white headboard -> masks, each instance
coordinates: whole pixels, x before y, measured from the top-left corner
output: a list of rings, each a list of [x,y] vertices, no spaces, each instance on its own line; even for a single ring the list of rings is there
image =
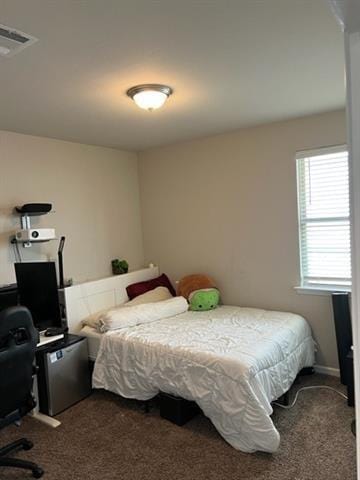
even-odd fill
[[[67,321],[70,333],[78,333],[82,327],[82,320],[88,316],[100,310],[112,307],[126,302],[128,298],[126,291],[126,287],[133,283],[149,280],[155,278],[159,275],[159,271],[158,267],[150,267],[144,269],[131,272],[84,283],[65,288],[63,292],[63,299],[66,311]]]

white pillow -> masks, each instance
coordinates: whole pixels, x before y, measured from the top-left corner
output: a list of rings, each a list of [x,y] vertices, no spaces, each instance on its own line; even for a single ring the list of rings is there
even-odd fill
[[[112,307],[104,309],[103,309],[92,314],[82,320],[82,325],[84,326],[88,326],[92,328],[97,328],[99,324],[99,319],[105,314],[110,311],[115,309],[116,308],[120,308],[123,306],[121,305],[117,307]]]
[[[162,301],[173,298],[167,287],[159,286],[154,289],[144,293],[136,297],[132,300],[120,305],[104,309],[101,310],[89,316],[82,321],[82,326],[87,326],[98,329],[100,320],[106,314],[111,314],[116,311],[125,307],[149,303],[153,303]]]
[[[140,324],[153,322],[162,319],[174,316],[184,312],[188,310],[188,303],[184,297],[172,297],[174,298],[159,302],[135,305],[111,310],[104,314],[99,318],[99,322],[97,328],[102,333],[112,330],[135,326]]]
[[[153,303],[158,302],[166,300],[173,298],[168,288],[163,286],[159,286],[152,290],[146,292],[138,296],[124,304],[125,306],[140,305],[138,304]]]

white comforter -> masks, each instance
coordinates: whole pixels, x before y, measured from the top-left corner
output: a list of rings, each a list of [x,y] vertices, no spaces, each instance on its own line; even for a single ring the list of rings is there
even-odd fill
[[[279,397],[289,389],[297,374],[304,367],[314,364],[314,344],[309,326],[303,318],[295,314],[229,306],[222,306],[215,310],[207,312],[187,312],[173,317],[104,334],[102,339],[93,374],[93,388],[103,388],[129,398],[144,400],[152,398],[160,391],[173,394],[198,403],[205,415],[209,417],[223,438],[234,447],[245,452],[263,451],[274,452],[279,447],[280,436],[270,417],[272,411],[271,402]]]

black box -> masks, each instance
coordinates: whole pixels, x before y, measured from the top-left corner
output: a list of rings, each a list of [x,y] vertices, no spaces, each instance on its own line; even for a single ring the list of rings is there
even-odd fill
[[[189,401],[179,397],[173,396],[173,395],[161,392],[159,396],[160,396],[160,413],[161,417],[166,419],[179,426],[183,425],[189,421],[201,411],[197,404],[195,402]]]

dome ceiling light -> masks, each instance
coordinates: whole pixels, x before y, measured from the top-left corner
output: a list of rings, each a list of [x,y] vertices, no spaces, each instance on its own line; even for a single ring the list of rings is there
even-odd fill
[[[168,86],[159,84],[143,84],[132,87],[128,89],[126,93],[129,97],[133,99],[136,104],[141,108],[150,111],[157,109],[163,106],[167,99],[173,92],[172,88]]]

